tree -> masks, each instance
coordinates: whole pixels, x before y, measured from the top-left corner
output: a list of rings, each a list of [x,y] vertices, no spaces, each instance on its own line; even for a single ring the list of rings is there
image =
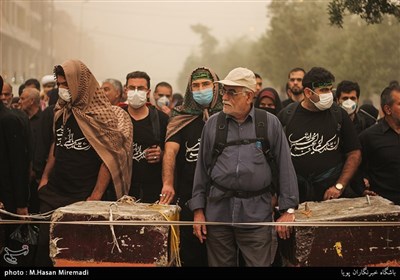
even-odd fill
[[[199,46],[186,60],[183,68],[179,75],[178,80],[178,84],[180,88],[186,89],[188,75],[196,68],[202,66],[209,66],[209,62],[212,62],[215,56],[216,48],[218,44],[218,40],[211,34],[211,29],[208,27],[201,24],[191,26],[192,31],[200,35],[201,41]]]
[[[258,67],[263,70],[262,75],[269,78],[269,84],[282,92],[287,79],[287,74],[290,69],[296,67],[302,67],[307,71],[314,66],[321,66],[331,71],[335,75],[337,83],[344,79],[355,81],[360,84],[363,98],[379,94],[389,81],[399,79],[400,75],[400,48],[396,42],[400,42],[400,24],[395,18],[385,15],[380,24],[371,25],[366,23],[354,14],[345,18],[344,28],[337,28],[329,24],[329,20],[326,16],[327,3],[319,2],[298,2],[292,1],[288,2],[274,1],[269,8],[271,19],[270,27],[265,34],[255,45],[258,61]]]
[[[343,16],[346,10],[352,14],[359,15],[363,19],[369,24],[374,24],[381,23],[384,15],[392,15],[396,17],[400,21],[400,0],[334,0],[328,4],[328,12],[330,16],[330,23],[339,27],[343,27]]]
[[[208,66],[214,70],[223,78],[233,67],[244,66],[260,74],[263,78],[265,86],[271,86],[283,93],[289,70],[295,67],[302,67],[307,71],[314,66],[320,66],[326,68],[335,75],[337,83],[345,79],[354,81],[360,84],[362,94],[361,98],[373,97],[376,102],[383,88],[392,80],[399,80],[400,74],[400,23],[397,18],[389,15],[383,15],[380,24],[369,24],[356,15],[346,16],[343,20],[343,29],[332,26],[327,15],[328,2],[314,1],[289,1],[273,0],[267,8],[270,21],[265,33],[258,41],[254,42],[245,38],[232,38],[224,45],[219,48],[209,48],[203,47],[195,52],[186,60],[185,67],[181,74],[186,84],[188,76],[192,70],[199,66]],[[203,40],[208,36],[202,36]]]
[[[270,18],[270,27],[257,43],[255,47],[255,56],[257,59],[257,68],[261,69],[260,72],[262,76],[267,78],[275,87],[283,89],[286,82],[289,70],[296,67],[308,68],[310,66],[314,65],[313,60],[315,56],[314,45],[318,43],[315,39],[318,37],[318,31],[323,24],[323,10],[318,2],[307,2],[307,4],[293,1],[273,1],[268,8]]]
[[[203,66],[210,68],[216,72],[220,79],[224,78],[227,73],[234,68],[240,66],[246,67],[251,69],[255,66],[253,57],[255,53],[252,53],[254,42],[249,40],[245,37],[235,38],[229,41],[218,50],[217,46],[219,43],[217,39],[211,34],[211,29],[203,25],[199,24],[191,27],[194,32],[200,35],[201,41],[198,48],[186,59],[184,66],[178,77],[178,83],[179,87],[186,89],[189,75],[195,68]]]

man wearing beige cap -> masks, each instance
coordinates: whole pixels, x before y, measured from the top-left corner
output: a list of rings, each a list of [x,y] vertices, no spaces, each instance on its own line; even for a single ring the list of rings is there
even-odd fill
[[[255,74],[248,69],[239,67],[232,70],[225,79],[217,82],[223,86],[222,92],[223,112],[213,115],[204,126],[200,142],[200,147],[195,174],[192,199],[187,204],[194,213],[194,222],[223,222],[231,225],[214,225],[208,226],[199,224],[193,225],[194,233],[202,244],[206,240],[209,266],[237,266],[237,253],[239,248],[242,253],[246,266],[270,266],[273,258],[271,251],[271,239],[272,231],[270,226],[244,226],[239,223],[272,222],[271,190],[272,170],[264,155],[259,138],[256,138],[256,124],[261,123],[254,117],[260,115],[252,105],[256,84]],[[262,115],[266,126],[269,144],[279,170],[279,206],[284,212],[278,222],[294,222],[294,209],[298,204],[298,192],[296,175],[291,161],[289,148],[278,118],[262,110]],[[216,133],[221,114],[226,119],[227,133],[226,142],[235,144],[226,145],[215,161],[213,155]],[[288,226],[277,226],[278,235],[282,238],[288,238],[290,234]]]

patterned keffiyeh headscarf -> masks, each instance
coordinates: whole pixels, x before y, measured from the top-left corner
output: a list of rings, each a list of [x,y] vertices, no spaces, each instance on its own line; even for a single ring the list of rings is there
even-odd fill
[[[183,104],[174,108],[172,115],[167,127],[166,140],[167,140],[187,125],[196,119],[202,117],[204,121],[208,120],[209,116],[217,112],[221,111],[223,106],[222,101],[222,97],[219,93],[221,89],[221,85],[217,83],[214,84],[213,95],[212,101],[208,107],[204,107],[197,103],[193,98],[193,94],[191,88],[191,84],[194,76],[204,75],[204,77],[211,77],[212,82],[218,81],[219,79],[215,72],[209,68],[203,67],[199,67],[193,71],[189,77],[185,95],[184,97]]]
[[[73,114],[78,124],[84,135],[94,149],[107,167],[111,174],[117,197],[117,199],[128,193],[131,181],[132,165],[132,153],[133,127],[129,115],[122,109],[116,106],[112,106],[93,75],[89,69],[80,60],[67,60],[60,66],[64,69],[65,76],[71,95],[71,102],[66,103],[60,97],[55,107],[55,121],[62,117],[64,125],[70,115]]]

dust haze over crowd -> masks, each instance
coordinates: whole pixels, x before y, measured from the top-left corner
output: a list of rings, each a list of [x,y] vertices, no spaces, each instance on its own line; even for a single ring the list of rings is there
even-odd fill
[[[173,86],[175,92],[183,92],[184,88],[178,88],[177,77],[183,66],[185,60],[192,52],[196,52],[201,41],[200,36],[191,30],[190,25],[202,24],[210,28],[212,33],[222,46],[229,40],[238,39],[243,36],[250,40],[257,40],[266,30],[268,22],[267,15],[267,8],[268,1],[101,1],[88,0],[64,1],[54,0],[55,9],[64,11],[69,14],[82,34],[75,42],[69,42],[74,46],[79,48],[79,57],[92,71],[95,76],[100,82],[107,78],[117,78],[124,84],[126,74],[132,71],[140,70],[148,73],[151,78],[151,85],[152,91],[158,82],[167,81]],[[88,38],[93,42],[95,47],[89,49],[86,45]],[[228,73],[219,73],[223,77]]]

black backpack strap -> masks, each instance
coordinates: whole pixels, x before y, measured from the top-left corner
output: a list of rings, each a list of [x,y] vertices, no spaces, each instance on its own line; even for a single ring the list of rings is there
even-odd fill
[[[300,103],[298,102],[293,102],[286,107],[282,113],[283,114],[280,114],[281,118],[280,120],[284,131],[286,134],[286,127],[289,125],[293,118],[294,114],[296,111]]]
[[[209,170],[209,174],[211,177],[211,172],[216,162],[218,157],[223,151],[226,146],[227,137],[228,131],[226,115],[222,110],[218,115],[217,117],[217,121],[215,135],[214,145],[212,153],[212,157],[211,164]]]
[[[340,132],[342,125],[342,114],[340,106],[336,103],[333,103],[331,107],[330,106],[330,111],[333,117],[334,121],[336,125],[336,129],[339,133]]]
[[[154,107],[152,106],[148,106],[149,110],[150,118],[152,126],[153,131],[153,135],[157,143],[160,143],[160,132],[159,115],[158,110]]]
[[[271,169],[272,180],[271,193],[274,194],[279,192],[279,170],[274,156],[271,150],[270,143],[268,137],[268,125],[267,127],[268,119],[268,115],[266,111],[259,109],[255,108],[255,115],[256,135],[257,139],[261,139],[262,149],[265,157]]]
[[[210,188],[213,183],[211,178],[211,174],[214,167],[218,158],[223,151],[226,146],[226,143],[228,131],[226,115],[223,111],[220,111],[217,116],[217,121],[215,135],[214,146],[213,146],[211,162],[210,166],[208,170],[209,181],[207,185],[206,192],[207,197],[209,194]]]
[[[270,143],[268,139],[268,131],[267,127],[268,115],[266,111],[259,109],[255,109],[255,119],[256,139],[248,139],[236,140],[227,142],[228,126],[226,114],[221,111],[217,117],[217,121],[214,145],[212,153],[212,157],[210,167],[208,171],[208,174],[211,179],[211,173],[214,167],[219,156],[223,151],[225,147],[233,145],[243,145],[260,142],[264,155],[271,169],[272,181],[271,188],[267,187],[272,191],[270,192],[274,194],[278,192],[279,176],[278,168],[276,163],[275,158],[272,153],[270,147]],[[212,180],[210,179],[207,189],[207,197],[211,184],[213,184]]]
[[[367,127],[367,123],[365,117],[366,119],[366,115],[362,114],[358,114],[357,112],[356,116],[359,122],[361,131],[365,130]]]

